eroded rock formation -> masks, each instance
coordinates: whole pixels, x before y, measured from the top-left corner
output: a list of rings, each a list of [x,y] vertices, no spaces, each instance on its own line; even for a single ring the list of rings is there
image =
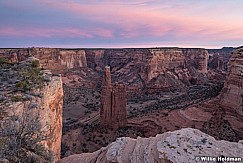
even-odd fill
[[[110,68],[111,67],[107,66],[105,68],[105,72],[103,81],[102,86],[101,100],[100,117],[100,122],[102,126],[109,127],[115,127],[115,128],[126,125],[126,89],[125,85],[116,83],[113,85],[111,85],[111,79]]]
[[[215,139],[220,140],[225,140],[229,141],[236,142],[242,139],[233,129],[231,125],[227,119],[225,119],[225,111],[221,108],[219,108],[213,113],[211,119],[207,122],[204,123],[202,131],[214,137]]]
[[[122,81],[136,87],[137,86],[141,88],[144,86],[152,90],[154,86],[158,91],[158,88],[163,89],[171,88],[173,89],[177,88],[181,88],[186,85],[191,83],[189,80],[193,77],[198,78],[198,82],[205,82],[205,77],[201,74],[207,73],[207,66],[208,54],[206,50],[202,49],[192,49],[170,48],[157,48],[153,49],[122,49],[104,50],[104,58],[106,58],[106,62],[111,66],[115,81]],[[99,62],[92,61],[95,62],[99,67]]]
[[[243,49],[242,47],[237,49],[236,49],[233,54],[229,61],[228,65],[228,69],[226,81],[223,89],[220,96],[221,101],[221,105],[227,110],[232,111],[230,112],[235,112],[238,114],[243,115]]]
[[[230,59],[228,64],[227,75],[223,88],[218,97],[208,102],[205,102],[206,108],[203,109],[209,109],[212,113],[212,118],[208,122],[204,123],[203,127],[203,131],[208,134],[213,136],[217,139],[221,139],[231,141],[237,141],[243,137],[242,123],[243,121],[242,115],[243,113],[243,99],[242,95],[243,91],[243,78],[242,74],[243,68],[243,48],[239,46],[233,53]]]
[[[68,68],[72,68],[87,67],[87,64],[85,52],[84,50],[80,50],[74,51],[76,50],[70,50],[66,51],[62,50],[64,51],[59,51],[59,54],[58,59],[61,63],[61,64],[66,66]]]
[[[108,67],[105,67],[105,71],[103,80],[102,85],[101,100],[100,117],[100,121],[101,125],[106,126],[112,125],[111,124],[111,116],[112,110],[111,112],[112,106],[112,91],[111,82],[110,67],[106,66]]]
[[[16,58],[20,61],[22,61],[26,59],[26,57],[31,56],[37,57],[40,61],[43,67],[48,69],[53,70],[59,71],[66,68],[70,69],[72,68],[76,68],[87,67],[87,64],[85,50],[76,49],[72,49],[66,50],[68,49],[48,48],[29,48],[25,49],[1,49],[0,52],[0,57],[5,57],[10,59],[14,58],[9,56],[18,56]]]
[[[75,155],[70,156],[57,162],[60,163],[80,163],[78,162],[88,163],[92,162],[101,163],[116,162],[118,163],[129,162],[133,163],[138,162],[146,162],[153,163],[157,162],[162,163],[175,162],[173,163],[190,162],[203,162],[196,156],[227,157],[239,157],[243,155],[243,146],[242,142],[236,143],[224,141],[217,141],[212,137],[196,129],[186,128],[183,129],[158,135],[156,137],[144,138],[138,137],[137,139],[133,139],[126,137],[118,138],[117,140],[106,147],[99,150],[93,153],[87,153]]]
[[[73,68],[78,69],[82,68],[81,80],[87,83],[94,83],[93,85],[97,84],[98,81],[89,80],[87,77],[88,74],[93,74],[92,78],[99,78],[101,73],[106,65],[110,65],[113,76],[112,75],[114,81],[126,83],[128,84],[128,91],[137,93],[142,92],[152,92],[157,91],[183,89],[192,84],[199,84],[207,82],[207,72],[208,52],[204,49],[167,48],[121,49],[65,49],[43,48],[30,48],[26,49],[0,49],[0,55],[8,56],[16,53],[19,61],[23,60],[26,56],[34,56],[40,59],[43,67],[59,73]]]
[[[210,68],[218,70],[222,71],[225,71],[224,63],[224,59],[223,56],[220,56],[219,53],[215,53],[217,54],[213,54],[209,60],[209,67],[212,67]]]
[[[18,57],[16,53],[12,53],[9,57],[9,61],[10,63],[14,63],[18,62]]]
[[[43,144],[46,149],[50,151],[53,156],[53,160],[46,155],[42,157],[46,161],[54,162],[60,158],[61,145],[62,127],[62,118],[63,96],[62,81],[60,76],[54,76],[49,70],[41,70],[38,68],[39,64],[38,63],[39,61],[34,58],[29,58],[25,61],[17,64],[13,64],[3,63],[1,68],[0,89],[1,89],[0,110],[1,115],[5,115],[0,118],[1,124],[0,128],[1,140],[6,143],[8,139],[16,139],[16,144],[12,145],[10,149],[6,147],[10,147],[10,144],[3,144],[5,146],[1,150],[7,148],[6,151],[11,157],[13,162],[18,161],[16,157],[23,157],[19,159],[33,159],[38,157],[38,152],[41,156],[42,148],[38,149],[36,154],[35,143]],[[15,152],[18,148],[18,151],[28,155],[20,155]],[[14,155],[11,155],[12,151]]]
[[[209,54],[209,67],[213,68],[217,68],[218,63],[219,63],[220,67],[218,68],[222,68],[221,65],[221,64],[223,60],[223,69],[221,70],[227,70],[227,64],[231,56],[233,51],[236,48],[230,47],[224,47],[220,49],[207,49],[207,50]],[[220,60],[219,62],[217,60],[219,59]]]

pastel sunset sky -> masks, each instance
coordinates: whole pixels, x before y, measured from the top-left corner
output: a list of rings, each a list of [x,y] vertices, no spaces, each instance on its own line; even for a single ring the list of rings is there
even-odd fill
[[[43,47],[68,47],[72,48],[101,47],[162,47],[166,46],[218,48],[225,46],[238,46],[243,45],[243,0],[0,0],[0,47],[30,47],[34,46]]]

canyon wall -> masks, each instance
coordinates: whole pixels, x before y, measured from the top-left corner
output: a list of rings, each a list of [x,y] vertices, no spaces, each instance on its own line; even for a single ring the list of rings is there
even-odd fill
[[[230,110],[231,112],[235,112],[238,114],[243,115],[243,49],[242,47],[237,49],[236,49],[230,59],[228,64],[228,68],[226,80],[224,86],[220,95],[221,102],[220,103],[226,110]]]
[[[1,91],[0,96],[0,114],[2,117],[0,118],[1,124],[0,129],[1,139],[5,144],[1,150],[5,150],[5,154],[1,157],[10,156],[11,161],[15,162],[19,159],[32,159],[36,158],[47,160],[54,162],[60,158],[62,130],[62,118],[63,96],[62,80],[60,76],[54,76],[49,70],[41,70],[34,65],[33,62],[38,60],[32,57],[23,62],[12,65],[1,63],[0,80],[0,87]],[[42,148],[35,149],[37,143],[44,145],[46,151],[50,151],[53,156],[52,159],[47,155],[42,156],[45,158],[39,158],[42,154]],[[18,152],[22,152],[21,155],[15,151],[15,147]],[[10,144],[15,140],[16,145]],[[14,152],[12,156],[10,152]]]
[[[230,47],[224,47],[220,49],[207,49],[207,50],[209,54],[209,67],[214,69],[223,70],[223,71],[227,70],[227,65],[229,60],[231,56],[233,51],[236,48]]]
[[[200,49],[181,49],[177,48],[171,49],[167,48],[169,49],[151,49],[150,51],[152,55],[152,58],[147,62],[149,62],[148,75],[148,80],[150,80],[155,77],[162,73],[164,73],[169,70],[180,69],[185,69],[191,66],[195,68],[200,72],[203,73],[207,73],[207,65],[208,55],[206,50]]]
[[[208,54],[207,50],[198,48],[191,49],[187,48],[135,48],[113,49],[69,49],[47,48],[28,48],[24,49],[0,49],[0,57],[3,56],[12,62],[24,60],[28,56],[33,56],[39,58],[43,67],[51,70],[52,72],[65,74],[65,72],[70,72],[70,69],[79,70],[79,81],[84,82],[81,84],[87,83],[93,87],[99,87],[102,80],[102,74],[105,67],[107,65],[111,66],[112,82],[122,82],[126,84],[129,92],[138,94],[142,92],[146,92],[151,93],[160,91],[177,90],[184,89],[191,85],[198,84],[204,84],[208,82],[209,77],[207,65],[208,63]],[[96,80],[91,80],[95,78]]]
[[[41,63],[45,65],[50,65],[52,61],[54,63],[58,62],[58,63],[67,67],[67,68],[90,67],[95,69],[104,68],[105,65],[109,64],[114,70],[114,71],[120,68],[126,64],[130,62],[140,65],[148,64],[149,68],[145,68],[148,74],[147,77],[151,81],[152,74],[162,70],[163,71],[173,69],[177,67],[193,66],[199,71],[203,73],[207,73],[207,68],[208,54],[205,49],[194,49],[172,48],[162,48],[140,49],[71,49],[49,48],[26,48],[22,49],[0,49],[0,56],[8,57],[12,60],[14,57],[20,61],[24,60],[28,56],[34,56],[40,59]]]
[[[173,69],[177,67],[193,66],[199,71],[203,73],[207,73],[207,68],[208,54],[207,50],[203,49],[194,49],[172,48],[145,48],[143,49],[136,48],[132,49],[98,49],[100,50],[92,49],[86,50],[87,58],[87,63],[89,67],[98,69],[108,64],[115,71],[122,67],[126,64],[131,63],[136,64],[139,66],[143,66],[147,63],[149,67],[145,69],[148,74],[158,71],[165,71],[168,69]],[[150,74],[147,79],[151,80]]]
[[[87,153],[72,155],[57,162],[60,163],[77,163],[81,162],[86,163],[94,162],[99,163],[103,163],[114,162],[118,163],[129,162],[133,163],[138,162],[147,162],[152,163],[156,162],[161,163],[167,163],[172,162],[176,163],[185,162],[204,162],[197,156],[206,156],[217,157],[221,156],[222,158],[233,157],[238,157],[240,160],[238,161],[243,161],[242,158],[239,157],[243,155],[243,145],[242,141],[237,143],[234,142],[220,141],[215,140],[214,138],[196,129],[186,128],[176,131],[163,133],[156,136],[157,137],[143,138],[139,137],[136,139],[125,137],[119,138],[114,142],[107,146],[95,152],[91,153]]]
[[[210,68],[222,71],[225,71],[225,67],[224,60],[223,56],[219,56],[221,55],[217,53],[218,54],[212,54],[214,55],[210,56],[209,63],[210,64],[208,64]]]
[[[33,56],[39,59],[43,67],[51,70],[55,70],[68,68],[69,69],[74,68],[87,67],[86,55],[85,50],[73,49],[68,49],[70,50],[65,49],[51,48],[28,48],[24,49],[0,49],[0,57],[10,58],[8,59],[12,60],[13,60],[13,58],[17,56],[18,59],[14,59],[18,61],[22,61],[24,60],[29,56]]]
[[[138,49],[99,49],[97,50],[93,49],[86,50],[87,56],[87,65],[95,71],[99,71],[104,68],[105,65],[109,65],[111,68],[112,76],[113,80],[119,82],[121,81],[129,85],[128,89],[135,90],[140,90],[142,89],[149,92],[158,91],[169,89],[180,89],[192,84],[198,84],[207,82],[207,70],[208,54],[205,49],[193,49],[171,48],[161,48],[141,49],[137,48]]]
[[[205,122],[202,129],[203,132],[208,134],[212,136],[217,140],[226,140],[232,142],[237,142],[242,139],[242,134],[239,134],[242,132],[236,132],[240,130],[235,128],[233,130],[232,126],[226,116],[229,113],[225,113],[225,112],[222,108],[214,108],[215,110],[212,114],[212,116],[209,121]],[[215,107],[215,105],[213,106]],[[237,124],[237,121],[236,122]]]
[[[212,111],[212,116],[209,121],[204,123],[202,131],[218,139],[222,140],[235,141],[242,139],[243,135],[242,125],[243,119],[242,117],[243,113],[243,74],[243,48],[239,47],[234,50],[229,60],[228,65],[226,79],[223,87],[221,91],[219,96],[209,101],[202,104],[203,108],[208,110],[208,109]],[[218,68],[219,65],[217,59],[216,60],[216,64],[212,64],[211,66],[216,66],[214,67],[221,71],[223,70]],[[216,58],[222,56],[216,49],[215,52]],[[226,53],[222,53],[229,57],[231,47]]]
[[[45,143],[50,150],[53,151],[55,159],[56,160],[60,158],[61,145],[62,129],[62,117],[63,97],[63,93],[62,82],[60,77],[51,77],[50,83],[46,86],[43,89],[43,98],[41,102],[42,102],[40,108],[42,108],[41,114],[44,114],[39,116],[44,119],[44,123],[48,123],[50,127],[52,134],[52,135],[51,139],[48,139]]]

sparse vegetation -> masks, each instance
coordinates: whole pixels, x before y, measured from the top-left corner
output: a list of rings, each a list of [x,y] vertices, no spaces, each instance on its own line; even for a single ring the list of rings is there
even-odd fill
[[[28,90],[32,87],[31,86],[27,80],[22,80],[24,81],[19,81],[16,85],[16,87],[22,89],[24,92],[24,90]]]
[[[39,60],[34,60],[33,62],[32,60],[31,67],[35,68],[38,68],[40,65]]]
[[[20,96],[17,95],[15,95],[11,97],[11,100],[14,102],[18,102],[23,101],[23,97],[19,95]]]
[[[38,113],[33,115],[29,111],[25,110],[21,116],[15,115],[9,119],[15,119],[15,122],[18,122],[18,127],[14,125],[12,120],[6,121],[3,125],[6,127],[1,128],[0,133],[1,140],[0,151],[0,158],[4,158],[12,162],[19,162],[30,163],[35,162],[46,163],[53,162],[53,156],[52,152],[46,149],[40,142],[48,139],[52,137],[52,131],[47,126],[46,131],[50,131],[51,135],[47,136],[44,134],[43,127],[40,123],[40,117]],[[40,132],[42,128],[42,132]]]
[[[44,81],[40,68],[34,67],[23,67],[19,70],[18,74],[20,79],[23,79],[17,83],[16,86],[17,89],[24,92],[29,91],[34,88],[41,86],[41,85]],[[34,65],[35,66],[37,63],[34,64]]]
[[[220,92],[223,87],[223,83],[217,83],[219,84],[211,85],[199,85],[194,87],[190,89],[186,92],[182,94],[174,96],[168,99],[164,99],[160,100],[154,98],[148,97],[141,97],[141,100],[144,101],[154,100],[155,102],[149,105],[145,106],[144,106],[138,102],[140,99],[133,99],[130,103],[136,102],[134,103],[139,106],[136,107],[142,106],[138,109],[129,109],[129,117],[134,117],[139,115],[143,115],[147,113],[150,113],[157,110],[162,109],[180,109],[188,107],[190,105],[196,104],[201,102],[207,99],[217,96]]]
[[[0,65],[8,64],[9,62],[8,63],[7,59],[3,58],[0,58]]]

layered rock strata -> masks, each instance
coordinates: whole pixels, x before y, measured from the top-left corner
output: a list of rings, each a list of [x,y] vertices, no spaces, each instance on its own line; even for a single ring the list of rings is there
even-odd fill
[[[99,70],[104,64],[108,64],[111,66],[111,70],[113,77],[114,81],[124,82],[128,84],[128,91],[133,92],[145,92],[143,91],[152,92],[170,90],[183,89],[189,85],[194,84],[190,81],[194,80],[198,84],[207,82],[207,66],[208,54],[206,50],[202,49],[192,49],[170,48],[152,48],[150,49],[109,49],[100,51],[96,54],[96,50],[89,50],[93,57],[87,56],[88,65],[91,65],[91,63],[95,63],[95,70]],[[104,57],[100,57],[102,53]]]
[[[208,52],[204,49],[194,49],[172,48],[147,48],[141,49],[137,48],[131,49],[65,49],[43,48],[29,48],[27,49],[0,49],[0,56],[4,56],[7,58],[12,55],[11,60],[22,60],[27,56],[34,56],[39,58],[44,68],[48,68],[54,72],[59,72],[66,71],[73,68],[84,71],[83,80],[86,82],[96,82],[94,81],[87,81],[87,74],[94,74],[98,72],[95,77],[99,78],[99,74],[103,71],[105,65],[110,65],[113,78],[114,81],[121,82],[129,84],[128,89],[131,92],[137,92],[146,91],[150,92],[168,90],[182,89],[192,84],[199,84],[208,82],[206,76],[207,72]],[[13,57],[17,54],[17,58]],[[89,70],[82,70],[86,68]]]
[[[4,116],[0,118],[1,124],[1,131],[12,129],[12,135],[22,132],[21,137],[17,137],[17,141],[26,141],[32,143],[36,141],[41,144],[53,154],[53,162],[60,159],[62,129],[62,118],[63,96],[62,81],[60,76],[54,76],[49,70],[41,70],[37,67],[39,61],[34,58],[28,58],[26,61],[10,65],[6,63],[1,70],[0,85],[1,92],[0,97],[0,104],[1,116],[4,112]],[[28,140],[25,139],[30,135],[31,135]],[[5,139],[3,136],[0,140]],[[8,144],[5,145],[7,148]]]
[[[113,85],[111,85],[111,82],[110,67],[108,66],[105,67],[105,72],[103,81],[102,86],[101,100],[100,117],[100,122],[102,126],[109,127],[115,127],[125,126],[126,124],[126,89],[125,85],[116,83]]]
[[[217,52],[217,54],[213,54],[209,60],[209,67],[212,67],[210,68],[218,70],[222,71],[225,71],[224,63],[224,59],[222,55],[221,57]]]
[[[224,71],[227,70],[227,64],[235,48],[231,47],[224,47],[220,49],[207,49],[207,50],[209,54],[209,67],[214,68],[219,68]],[[221,65],[221,64],[223,60],[223,69],[222,69]],[[218,64],[219,66],[219,67],[217,66]]]
[[[0,57],[5,57],[6,59],[18,61],[24,61],[27,57],[32,56],[33,56],[39,59],[43,67],[52,70],[65,69],[65,68],[69,69],[76,68],[87,67],[87,64],[85,50],[76,49],[72,49],[66,50],[68,49],[48,48],[28,48],[26,49],[0,49]]]
[[[241,157],[243,154],[243,146],[242,141],[238,143],[225,141],[217,141],[212,137],[196,129],[184,128],[184,129],[157,135],[156,137],[144,138],[139,137],[136,139],[125,137],[119,138],[114,142],[107,146],[93,153],[87,153],[75,155],[70,156],[57,162],[60,163],[77,163],[81,162],[86,163],[92,163],[90,162],[101,163],[116,162],[118,163],[129,162],[133,163],[138,162],[145,162],[153,163],[157,162],[162,163],[174,162],[172,163],[191,162],[204,162],[200,156],[207,156],[218,159],[217,157],[221,157],[221,159],[226,159],[230,157],[237,157],[237,161],[243,161]]]
[[[225,109],[238,114],[243,115],[243,48],[239,48],[234,51],[232,56],[229,61],[228,66],[227,76],[226,81],[223,88],[220,96],[221,102],[220,101],[221,106],[225,108]]]

